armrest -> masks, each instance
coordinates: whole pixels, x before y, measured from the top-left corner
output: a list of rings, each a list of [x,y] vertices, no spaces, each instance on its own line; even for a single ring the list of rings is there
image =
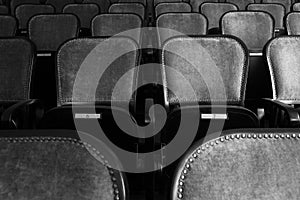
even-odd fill
[[[21,101],[11,106],[4,111],[1,117],[1,122],[5,128],[34,128],[42,117],[44,113],[44,109],[43,105],[40,100],[34,99],[31,99],[27,100]]]
[[[249,106],[251,110],[257,109],[259,108],[263,108],[265,113],[264,120],[265,120],[269,121],[268,126],[275,127],[281,126],[294,127],[300,127],[300,117],[298,111],[293,107],[287,104],[285,104],[277,100],[267,99],[269,98],[262,98],[264,99],[251,100],[247,100],[246,102],[246,106]]]

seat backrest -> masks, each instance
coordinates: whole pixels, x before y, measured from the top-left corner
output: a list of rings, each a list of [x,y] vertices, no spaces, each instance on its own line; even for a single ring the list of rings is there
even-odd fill
[[[1,131],[0,146],[0,169],[1,173],[0,178],[1,183],[6,190],[0,194],[0,199],[7,199],[8,197],[12,199],[72,199],[77,200],[116,199],[125,200],[126,179],[123,173],[112,168],[112,164],[106,160],[113,160],[109,156],[109,152],[99,152],[105,148],[99,147],[94,147],[86,142],[81,141],[75,131],[61,130],[39,130],[37,131],[31,130],[25,131]]]
[[[27,26],[29,19],[35,15],[39,14],[54,13],[55,13],[55,9],[53,6],[49,5],[45,5],[27,4],[23,4],[25,5],[20,5],[16,8],[15,13],[16,18],[18,19],[19,25],[19,29],[27,29]]]
[[[5,15],[9,14],[9,10],[7,6],[3,5],[0,5],[0,15]]]
[[[214,2],[216,3],[220,1],[218,0],[190,0],[190,4],[192,8],[192,11],[195,12],[199,12],[200,6],[202,3],[207,2]]]
[[[281,130],[267,129],[244,130],[230,131],[222,136],[204,143],[198,143],[184,156],[176,171],[174,178],[172,194],[172,200],[177,200],[182,199],[186,200],[229,199],[233,200],[244,199],[262,199],[266,200],[281,199],[287,199],[294,200],[298,199],[300,192],[298,185],[300,170],[299,166],[300,152],[300,133],[299,129],[283,129]]]
[[[300,104],[300,59],[299,55],[300,51],[300,36],[284,36],[286,37],[275,38],[267,45],[266,50],[266,55],[272,82],[273,98],[278,100],[289,101],[286,103],[295,103]]]
[[[183,2],[177,3],[173,2],[175,3],[162,3],[158,4],[155,8],[155,13],[156,17],[157,17],[162,14],[169,13],[181,13],[190,12],[192,11],[191,6],[187,3]]]
[[[33,69],[34,61],[34,45],[29,41],[23,38],[1,38],[0,41],[0,86],[0,102],[11,102],[23,100],[26,100],[30,98],[30,88]]]
[[[222,34],[233,35],[239,38],[246,44],[247,48],[251,51],[257,51],[261,52],[264,46],[274,35],[274,21],[271,15],[265,12],[259,11],[236,11],[234,12],[229,12],[224,15],[221,20],[221,24]]]
[[[14,17],[6,15],[0,15],[0,37],[7,37],[14,36],[16,32],[17,28],[17,21]]]
[[[90,28],[91,22],[94,17],[100,13],[98,5],[94,4],[67,4],[63,9],[63,13],[67,13],[76,15],[79,19],[81,28]]]
[[[114,3],[116,4],[112,4],[109,8],[109,13],[130,13],[139,15],[142,18],[140,19],[144,19],[145,13],[145,7],[140,3]]]
[[[209,29],[214,28],[218,28],[221,17],[227,12],[232,11],[237,11],[238,9],[239,8],[235,5],[230,3],[215,3],[207,2],[209,3],[205,3],[201,4],[200,9],[200,13],[201,13],[206,16],[207,20],[208,18]]]
[[[181,0],[154,0],[154,7],[160,3],[175,3],[176,1],[176,3],[180,2],[184,2]]]
[[[207,32],[207,27],[208,25],[207,20],[202,14],[196,13],[166,13],[168,14],[163,14],[158,17],[157,20],[157,27],[161,28],[165,28],[163,29],[158,29],[158,34],[159,44],[160,46],[168,39],[175,36],[182,35],[187,35],[194,36],[205,35]]]
[[[41,15],[37,15],[31,18],[28,25],[29,37],[36,45],[38,51],[56,51],[61,44],[67,40],[72,38],[77,37],[78,33],[79,26],[79,22],[76,16],[71,14],[43,14]]]
[[[277,3],[281,4],[285,7],[286,11],[286,13],[289,13],[291,9],[292,4],[291,0],[262,0],[262,3]]]
[[[46,4],[50,4],[50,5],[54,6],[57,13],[62,13],[64,6],[68,5],[66,4],[72,4],[76,2],[73,0],[47,0],[46,3]]]
[[[14,15],[15,13],[15,11],[16,7],[22,4],[40,4],[40,0],[11,0],[10,3],[11,14]]]
[[[300,12],[291,12],[293,13],[289,13],[286,17],[286,24],[285,24],[288,35],[300,35],[300,27],[299,23],[300,17]]]
[[[118,3],[140,3],[144,5],[145,6],[147,6],[147,1],[145,0],[119,0]]]
[[[240,9],[238,10],[246,10],[247,5],[252,3],[256,3],[255,2],[254,0],[226,0],[226,2],[234,4]]]
[[[97,4],[100,10],[100,13],[107,13],[108,11],[108,9],[110,5],[110,1],[108,0],[83,0],[83,3],[92,3]]]
[[[294,3],[293,5],[293,9],[291,10],[296,11],[300,11],[300,3]]]
[[[181,37],[170,39],[163,45],[161,58],[162,60],[162,78],[164,86],[165,104],[177,104],[178,102],[207,104],[211,102],[224,104],[242,105],[244,101],[247,74],[248,70],[248,57],[245,45],[235,38],[227,36],[208,36],[204,37]],[[186,84],[190,84],[194,91],[195,95],[190,94],[188,91],[189,86]],[[175,73],[169,69],[176,70],[179,74]],[[172,92],[170,92],[165,88],[169,88]]]
[[[103,14],[96,16],[92,21],[92,35],[94,36],[109,37],[131,29],[136,29],[141,28],[142,24],[142,20],[141,19],[138,15],[132,14]],[[126,35],[129,36],[133,39],[138,43],[140,42],[140,30],[135,30]]]
[[[113,101],[118,102],[125,102],[132,99],[127,99],[128,96],[132,96],[134,90],[137,73],[138,57],[137,44],[132,39],[123,37],[114,37],[107,40],[104,38],[90,38],[76,39],[69,41],[62,45],[58,52],[56,65],[57,69],[57,79],[58,97],[57,102],[59,106],[61,105],[79,102],[90,103],[94,101],[97,103],[109,103]],[[126,73],[128,73],[128,78],[117,91],[113,93],[113,90],[117,82]],[[75,84],[80,86],[79,87],[77,92],[73,92],[73,89],[77,73],[82,74],[82,79],[76,81],[82,81]],[[122,55],[117,55],[114,59],[114,54],[121,51],[124,52],[129,52]],[[90,95],[87,91],[91,91],[91,88],[95,88],[95,93]],[[89,63],[93,63],[88,65],[86,64],[81,68],[82,63]],[[96,95],[94,100],[91,95]],[[99,80],[95,86],[95,80]],[[101,70],[106,70],[101,74]],[[95,75],[91,77],[91,72]],[[90,71],[85,72],[85,69]],[[87,72],[86,76],[83,75]],[[71,96],[75,93],[73,97]]]
[[[285,8],[284,6],[280,4],[275,4],[276,3],[272,4],[249,4],[247,8],[247,10],[258,11],[264,11],[270,14],[271,14],[275,21],[275,27],[279,29],[283,29],[284,28],[284,24]]]

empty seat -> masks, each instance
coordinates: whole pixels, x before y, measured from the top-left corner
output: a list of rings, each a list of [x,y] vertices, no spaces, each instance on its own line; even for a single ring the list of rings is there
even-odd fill
[[[200,8],[200,12],[204,15],[205,15],[208,20],[209,27],[207,28],[213,32],[219,33],[219,23],[221,18],[225,13],[230,11],[234,11],[238,10],[238,7],[236,5],[229,3],[213,3],[207,2],[209,3],[205,3],[201,4]],[[217,31],[214,31],[215,30]]]
[[[248,4],[255,3],[255,1],[253,0],[226,0],[226,2],[231,3],[232,3],[238,6],[239,10],[246,10],[246,8]]]
[[[300,18],[300,12],[291,12],[293,13],[289,13],[286,17],[286,27],[288,35],[300,35],[300,26],[299,22]]]
[[[7,6],[3,5],[0,5],[0,15],[5,15],[9,14],[9,10]]]
[[[57,13],[62,13],[63,11],[64,6],[68,5],[66,4],[72,4],[76,2],[73,0],[47,0],[46,3],[46,4],[50,4],[50,5],[54,6]]]
[[[68,13],[76,15],[79,19],[81,28],[90,29],[91,22],[94,17],[99,14],[99,9],[97,5],[95,4],[69,4],[65,6],[63,10],[63,13]]]
[[[0,37],[7,37],[14,36],[16,32],[17,28],[17,21],[14,17],[5,15],[0,15]]]
[[[281,4],[285,7],[286,11],[286,13],[289,13],[291,9],[292,4],[291,0],[262,0],[262,3],[276,3]]]
[[[157,27],[161,28],[165,28],[163,29],[158,29],[158,33],[159,45],[160,46],[168,39],[175,36],[182,35],[197,36],[201,35],[205,35],[207,32],[207,19],[202,15],[198,13],[168,13],[166,14],[160,15],[157,19]]]
[[[169,13],[173,13],[177,12],[178,13],[191,12],[191,6],[187,3],[182,2],[180,3],[162,3],[158,4],[155,8],[155,13],[156,17],[157,17],[162,14]]]
[[[0,195],[0,199],[69,199],[80,200],[113,199],[125,200],[127,198],[127,179],[123,173],[111,167],[119,165],[117,157],[112,165],[114,154],[110,151],[105,152],[103,145],[95,147],[86,141],[80,140],[77,132],[62,130],[49,131],[37,130],[28,130],[24,131],[1,131],[0,146],[0,169],[1,173],[0,177],[0,181],[5,189]]]
[[[83,3],[92,3],[97,4],[100,10],[100,13],[107,13],[108,11],[108,9],[110,5],[110,1],[108,0],[83,0]]]
[[[119,0],[118,3],[140,3],[144,5],[145,6],[147,6],[147,1],[145,0]]]
[[[160,3],[171,3],[178,2],[176,3],[180,2],[184,2],[181,0],[154,0],[154,7]]]
[[[299,129],[284,129],[280,130],[268,129],[260,130],[245,130],[231,131],[217,134],[221,136],[206,142],[199,143],[189,150],[182,159],[174,175],[173,186],[171,192],[173,200],[178,199],[192,200],[193,199],[201,200],[212,199],[230,199],[234,200],[243,199],[263,199],[267,200],[276,199],[298,199],[300,192],[298,185],[300,170],[298,161],[300,148]]]
[[[284,29],[284,24],[285,8],[283,5],[279,4],[271,3],[273,4],[249,4],[247,8],[247,10],[258,11],[264,11],[269,13],[270,14],[271,14],[275,21],[275,31],[277,32]]]
[[[14,15],[15,13],[15,11],[16,7],[22,4],[40,4],[40,0],[11,0],[10,3],[11,14]]]
[[[29,19],[35,15],[40,14],[53,13],[55,12],[55,8],[53,6],[49,5],[37,5],[23,4],[25,5],[21,5],[16,8],[15,15],[18,20],[19,24],[19,26],[18,28],[23,31],[27,31],[27,26]]]
[[[196,139],[200,139],[207,133],[214,131],[220,131],[223,129],[229,129],[247,127],[258,127],[258,121],[256,115],[252,112],[244,107],[247,74],[248,70],[248,53],[244,44],[237,39],[229,36],[205,36],[201,37],[179,37],[168,40],[163,46],[161,58],[162,62],[162,80],[164,88],[164,99],[166,107],[169,112],[166,133],[167,140],[163,143],[169,142],[168,137],[172,137],[177,131],[175,124],[179,124],[184,116],[184,120],[197,120],[194,125],[198,125],[196,130],[191,126],[191,135],[194,130],[198,133]],[[201,113],[197,117],[197,112]],[[224,126],[220,125],[224,122]]]
[[[293,6],[293,11],[300,11],[300,3],[294,3]]]
[[[199,12],[200,6],[202,3],[207,2],[216,2],[216,3],[220,1],[218,0],[190,0],[190,4],[192,8],[192,11],[195,12]]]
[[[133,39],[138,43],[140,42],[140,30],[137,28],[141,28],[142,24],[141,18],[137,15],[133,14],[103,14],[96,16],[92,21],[92,35],[95,36],[110,37],[120,33],[126,31],[133,29],[136,29],[125,34]]]
[[[145,13],[145,7],[140,3],[114,3],[116,4],[112,4],[109,9],[109,13],[130,13],[139,15],[142,18],[140,19],[144,19]]]

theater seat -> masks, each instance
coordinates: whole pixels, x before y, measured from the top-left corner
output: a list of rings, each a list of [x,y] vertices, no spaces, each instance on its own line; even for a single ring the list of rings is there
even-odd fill
[[[16,7],[22,4],[40,4],[40,0],[11,0],[10,3],[10,11],[13,16],[15,13],[15,11]]]
[[[1,15],[5,15],[9,14],[9,10],[7,6],[3,5],[0,4],[0,13]]]
[[[200,5],[205,2],[213,2],[217,3],[220,1],[218,0],[190,0],[190,4],[192,8],[193,13],[194,12],[197,12],[198,14],[200,7]]]
[[[100,13],[108,13],[108,9],[110,5],[110,1],[108,0],[83,0],[83,3],[92,3],[97,4],[100,10]]]
[[[238,7],[239,10],[246,10],[247,5],[250,4],[255,3],[255,1],[253,0],[226,0],[226,2],[234,4]]]
[[[291,11],[292,1],[290,0],[262,0],[261,4],[262,3],[276,3],[281,4],[285,7],[286,11],[286,13],[289,13]]]
[[[296,11],[300,11],[300,3],[294,3],[292,8],[294,8],[291,10]]]
[[[163,14],[168,13],[187,13],[192,11],[191,6],[187,3],[181,2],[179,3],[162,3],[158,4],[155,8],[155,13],[156,19],[159,15]]]
[[[33,76],[34,70],[35,52],[34,45],[30,41],[23,38],[0,38],[0,61],[1,65],[0,72],[0,113],[1,119],[0,128],[34,128],[43,113],[42,106],[38,100],[32,99],[32,85],[31,81]]]
[[[292,12],[288,14],[287,14],[285,23],[288,36],[289,35],[300,35],[300,27],[299,22],[300,16],[300,12]]]
[[[8,37],[15,36],[17,28],[17,21],[14,17],[6,15],[0,15],[0,37]]]
[[[0,195],[0,199],[12,199],[16,200],[29,199],[72,199],[77,200],[116,199],[125,200],[130,198],[127,195],[127,184],[125,175],[121,172],[110,167],[120,163],[112,164],[110,161],[116,160],[111,151],[104,152],[104,148],[100,147],[95,148],[93,145],[81,140],[76,131],[58,130],[47,131],[37,130],[27,130],[25,131],[0,131],[0,181],[3,190]],[[99,149],[103,150],[99,153]]]
[[[200,142],[190,149],[188,153],[182,158],[174,176],[173,187],[171,192],[172,200],[184,199],[185,200],[208,200],[219,200],[262,199],[267,200],[282,199],[297,200],[300,194],[300,191],[298,186],[300,170],[299,165],[300,137],[300,133],[299,129],[264,129],[260,130],[239,130],[222,133],[220,137],[211,140],[204,143]]]
[[[147,1],[145,0],[118,0],[118,3],[140,3],[144,5],[146,8],[147,5]]]
[[[109,13],[129,13],[136,14],[140,16],[143,21],[145,17],[145,8],[143,4],[139,3],[114,3],[116,4],[112,4],[109,8]]]
[[[154,0],[154,7],[160,3],[174,3],[177,2],[175,3],[184,2],[181,0]]]
[[[64,6],[68,5],[66,4],[72,4],[76,2],[73,0],[47,0],[46,3],[46,4],[50,4],[50,5],[54,6],[57,13],[62,13],[63,11]]]

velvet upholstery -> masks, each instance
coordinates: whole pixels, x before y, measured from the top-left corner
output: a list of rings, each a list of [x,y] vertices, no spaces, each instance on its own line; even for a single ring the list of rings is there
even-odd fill
[[[11,0],[10,3],[11,14],[14,15],[15,13],[15,11],[16,7],[22,4],[38,4],[41,2],[38,0]]]
[[[64,6],[68,5],[66,4],[72,4],[76,2],[73,0],[47,0],[46,3],[46,4],[50,4],[50,5],[54,6],[57,13],[62,13]]]
[[[247,48],[251,51],[262,51],[264,46],[274,35],[274,21],[270,14],[264,12],[258,11],[240,11],[236,12],[229,12],[224,15],[221,20],[221,24],[222,34],[233,35],[239,38],[246,44]]]
[[[293,11],[300,11],[300,3],[296,3],[294,4],[293,5]]]
[[[300,18],[300,12],[291,12],[293,13],[289,13],[286,17],[286,28],[288,35],[300,35],[300,26],[299,22]]]
[[[0,15],[0,37],[7,37],[14,36],[16,32],[17,26],[17,21],[14,17],[6,15]]]
[[[142,18],[140,19],[144,19],[145,13],[145,7],[140,3],[114,3],[116,4],[112,4],[109,9],[109,13],[131,13],[139,15]]]
[[[219,28],[219,23],[221,18],[226,12],[233,11],[237,11],[238,9],[239,8],[235,5],[230,3],[213,3],[207,2],[209,3],[203,3],[200,7],[200,12],[204,15],[205,15],[208,20],[209,29],[214,28]]]
[[[0,41],[0,96],[0,102],[13,102],[22,100],[26,100],[30,98],[30,87],[32,75],[34,60],[34,48],[32,44],[27,40],[20,38],[2,38]]]
[[[108,66],[101,62],[101,55],[104,58],[112,53],[105,54],[110,51],[125,50],[130,52],[125,54],[114,60],[104,72],[100,79],[96,89],[95,97],[95,101],[99,103],[103,102],[120,101],[126,101],[128,96],[131,96],[135,87],[136,73],[135,66],[136,68],[138,62],[137,45],[133,40],[126,38],[115,37],[110,39],[108,43],[102,43],[103,47],[97,51],[97,56],[99,53],[99,61],[95,65],[89,67],[95,67],[103,69]],[[78,88],[79,92],[72,98],[75,79],[81,65],[84,60],[95,47],[105,40],[100,38],[89,39],[85,38],[86,39],[74,39],[64,44],[60,49],[57,56],[58,98],[58,106],[72,102],[94,102],[90,95],[94,95],[86,92],[89,89],[94,87],[88,84],[96,84],[94,83],[88,83],[83,79],[82,88]],[[117,88],[114,94],[112,92],[117,82],[126,72],[128,72],[128,76],[121,88]],[[104,48],[107,52],[102,52]],[[92,75],[87,73],[87,77]],[[94,75],[97,76],[97,70]]]
[[[108,11],[108,9],[110,5],[110,1],[108,0],[83,0],[83,3],[92,3],[97,4],[100,10],[100,13],[107,13]]]
[[[160,3],[173,3],[171,2],[175,3],[174,2],[180,3],[178,2],[184,2],[181,0],[154,0],[154,6],[158,5]]]
[[[81,28],[90,28],[90,25],[92,20],[95,16],[99,14],[100,11],[99,10],[98,6],[95,4],[67,4],[63,9],[63,13],[68,13],[76,15],[79,19]]]
[[[226,2],[236,4],[240,11],[241,10],[246,10],[247,5],[252,3],[256,3],[255,2],[254,0],[226,0]]]
[[[257,130],[242,130],[232,131],[228,133],[229,135],[210,140],[205,143],[198,143],[184,156],[176,174],[173,185],[173,196],[172,200],[236,200],[280,200],[284,199],[291,200],[299,199],[300,191],[299,185],[300,183],[300,166],[299,168],[300,150],[299,129],[293,130]]]
[[[285,7],[286,11],[286,13],[289,13],[291,9],[292,4],[291,0],[262,0],[262,3],[277,3],[281,4]]]
[[[157,20],[157,26],[161,28],[164,28],[162,32],[160,29],[158,33],[159,39],[159,44],[161,45],[168,39],[172,37],[177,36],[177,33],[183,35],[183,34],[188,35],[192,35],[196,36],[201,35],[205,35],[207,32],[207,19],[202,15],[198,13],[168,13],[166,14],[160,15]],[[166,30],[168,29],[172,29],[170,31]]]
[[[145,6],[147,6],[147,1],[145,0],[119,0],[118,3],[140,3],[144,5]]]
[[[197,37],[193,38],[185,37],[181,37],[168,40],[163,46],[162,55],[162,61],[163,67],[162,71],[163,83],[167,88],[172,88],[172,92],[165,91],[166,97],[166,101],[171,104],[175,104],[178,102],[192,102],[207,103],[211,102],[232,104],[237,105],[242,105],[244,100],[247,74],[248,68],[247,52],[244,46],[234,38],[228,37],[207,37]],[[166,70],[165,65],[177,71],[184,76],[186,80],[169,70]],[[187,89],[187,80],[195,92],[195,96],[191,96]],[[222,83],[224,85],[225,95],[222,91]],[[217,78],[220,73],[221,80]],[[208,84],[210,89],[210,93],[208,90]]]
[[[18,20],[19,24],[19,29],[27,29],[27,26],[29,19],[35,15],[40,14],[51,13],[55,13],[55,9],[54,7],[50,5],[46,5],[24,4],[25,5],[21,5],[16,8],[15,15]]]
[[[133,29],[137,29],[142,27],[142,22],[141,18],[137,15],[133,14],[103,14],[95,17],[92,21],[92,35],[95,36],[109,37],[117,34],[121,34],[121,32],[127,31]],[[138,43],[140,42],[140,30],[134,30],[134,32],[130,32],[126,35],[131,37],[133,39]],[[113,24],[114,26],[111,25]]]
[[[122,187],[118,185],[116,179],[120,179],[119,172],[111,169],[103,156],[102,152],[95,150],[92,146],[77,139],[65,137],[50,137],[37,136],[33,137],[29,136],[27,137],[1,137],[0,140],[0,192],[0,198],[8,200],[41,199],[47,200],[56,199],[89,200],[107,200],[120,199],[125,200],[121,197]]]
[[[9,11],[8,7],[4,5],[0,5],[0,15],[6,15],[10,12]]]
[[[273,92],[273,98],[279,100],[292,101],[300,104],[300,64],[300,56],[299,58],[300,50],[300,36],[285,36],[287,37],[277,38],[273,39],[268,45],[266,49],[266,54],[270,72],[271,76]]]
[[[258,11],[263,11],[267,12],[272,15],[275,21],[275,28],[282,29],[284,28],[284,24],[285,8],[283,5],[279,4],[250,4],[249,6],[248,4],[247,10]]]
[[[44,14],[42,15],[37,15],[32,18],[29,22],[29,38],[34,42],[37,47],[37,51],[56,51],[61,44],[67,40],[72,38],[77,37],[79,26],[79,22],[76,16],[71,14]]]
[[[191,12],[191,6],[187,3],[181,2],[179,3],[162,3],[158,4],[155,8],[155,13],[156,17],[157,17],[162,14],[169,13],[180,13]]]
[[[214,2],[216,3],[220,1],[218,0],[190,0],[190,4],[192,8],[192,11],[195,12],[199,12],[200,6],[202,3],[207,2]]]

